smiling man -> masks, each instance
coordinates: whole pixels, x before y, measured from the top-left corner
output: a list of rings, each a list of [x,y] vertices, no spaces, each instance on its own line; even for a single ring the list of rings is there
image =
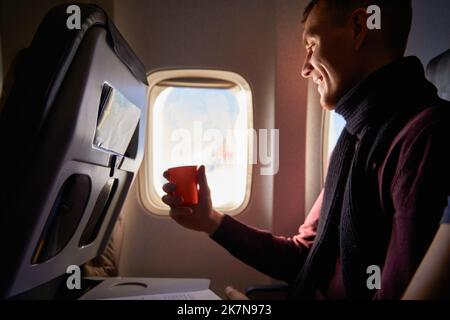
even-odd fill
[[[412,13],[410,1],[401,0],[397,1],[349,1],[329,0],[321,1],[315,0],[310,3],[305,10],[304,15],[305,30],[303,36],[307,52],[307,57],[302,73],[304,77],[311,77],[318,86],[322,106],[328,109],[334,109],[342,96],[357,84],[379,68],[403,56],[406,46],[411,23]],[[367,6],[376,3],[381,7],[382,18],[381,29],[368,30],[367,25]]]
[[[450,169],[450,157],[442,151],[450,134],[450,104],[438,98],[436,88],[425,79],[423,67],[416,57],[403,57],[411,24],[412,11],[410,1],[404,0],[313,0],[304,11],[304,39],[307,55],[302,72],[303,77],[312,79],[317,85],[322,108],[334,110],[345,118],[346,126],[332,155],[324,189],[295,237],[281,237],[247,226],[228,216],[216,211],[212,208],[204,167],[199,169],[200,201],[197,206],[181,207],[181,199],[171,195],[176,186],[170,183],[164,186],[167,195],[162,198],[171,208],[171,217],[185,227],[205,232],[237,258],[272,277],[287,281],[291,286],[291,297],[309,299],[400,299],[436,232],[449,193]],[[369,5],[378,5],[381,10],[381,29],[368,29],[367,24]],[[381,270],[376,286],[369,285],[369,270]],[[227,294],[233,298],[237,293],[228,287]]]

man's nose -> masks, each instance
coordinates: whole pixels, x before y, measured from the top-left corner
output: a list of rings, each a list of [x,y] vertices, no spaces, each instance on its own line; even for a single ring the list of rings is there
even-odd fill
[[[309,78],[311,75],[312,70],[313,72],[313,67],[311,63],[310,62],[310,58],[308,55],[305,60],[302,68],[301,73],[304,78]]]

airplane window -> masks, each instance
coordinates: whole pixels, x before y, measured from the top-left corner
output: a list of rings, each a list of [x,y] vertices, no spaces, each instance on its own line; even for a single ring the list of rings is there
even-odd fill
[[[327,149],[328,159],[335,147],[339,137],[343,130],[346,124],[346,123],[343,117],[336,113],[337,112],[332,111],[330,114],[329,130],[328,135],[328,151]]]
[[[340,135],[342,132],[346,124],[345,119],[334,111],[326,113],[324,140],[325,139],[323,146],[324,146],[323,151],[323,162],[324,164],[323,173],[324,171],[323,180],[326,176],[327,169],[328,167],[329,159],[335,147]]]
[[[248,133],[252,130],[251,97],[249,90],[237,84],[228,82],[204,82],[186,78],[181,81],[164,81],[158,84],[156,88],[157,96],[150,100],[151,124],[150,140],[151,146],[149,156],[150,174],[147,181],[151,194],[151,212],[163,215],[169,214],[167,208],[160,199],[164,194],[162,187],[167,181],[161,174],[169,168],[178,166],[205,165],[208,181],[211,191],[213,206],[218,209],[229,214],[238,214],[248,202],[251,182],[251,137]],[[190,86],[189,80],[193,81]]]

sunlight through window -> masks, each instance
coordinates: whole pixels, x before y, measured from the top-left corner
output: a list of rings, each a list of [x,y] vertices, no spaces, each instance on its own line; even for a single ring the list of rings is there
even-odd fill
[[[346,124],[346,123],[343,117],[336,113],[337,112],[332,111],[330,114],[329,126],[328,133],[328,148],[327,152],[328,158],[330,157],[335,147],[339,137],[343,130]]]
[[[322,182],[324,182],[328,169],[329,162],[331,155],[346,124],[345,119],[334,111],[327,113],[325,123],[323,150],[323,171]]]
[[[229,214],[237,214],[239,208],[248,200],[251,182],[251,160],[252,140],[248,136],[252,132],[251,95],[249,89],[235,83],[223,87],[219,86],[207,86],[207,78],[204,86],[198,85],[198,80],[195,85],[186,84],[178,85],[173,81],[168,81],[158,84],[156,90],[157,94],[151,102],[151,118],[150,129],[151,148],[149,153],[150,173],[148,182],[152,191],[152,204],[157,207],[167,208],[160,200],[164,193],[162,187],[167,181],[162,175],[167,168],[182,166],[196,166],[205,165],[208,181],[210,187],[213,206],[218,209]],[[157,209],[156,213],[167,214],[167,209],[163,213]]]

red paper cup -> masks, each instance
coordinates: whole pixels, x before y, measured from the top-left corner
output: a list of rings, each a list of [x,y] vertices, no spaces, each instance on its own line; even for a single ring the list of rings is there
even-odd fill
[[[183,197],[183,201],[182,205],[193,205],[198,204],[197,174],[197,166],[184,166],[182,167],[177,167],[168,169],[169,179],[170,182],[175,184],[176,188],[175,195]]]

